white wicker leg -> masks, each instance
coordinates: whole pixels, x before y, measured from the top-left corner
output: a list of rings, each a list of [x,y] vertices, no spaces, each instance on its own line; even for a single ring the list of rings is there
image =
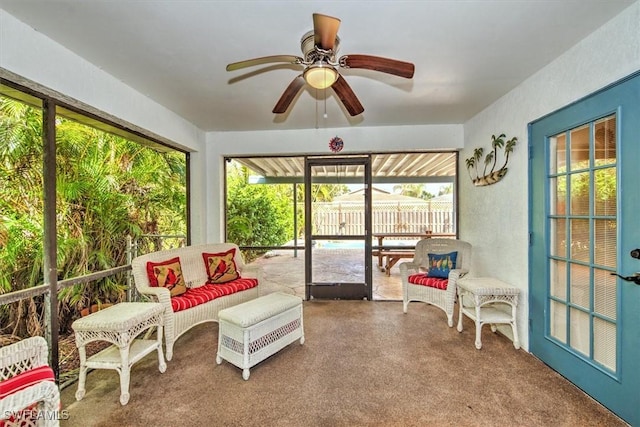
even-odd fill
[[[303,345],[305,341],[304,330],[304,323],[302,311],[302,305],[300,308],[300,327],[302,335],[301,334],[300,341],[300,345]]]
[[[121,391],[120,400],[121,405],[125,406],[128,402],[130,397],[129,390],[130,377],[129,354],[129,345],[123,346],[125,347],[120,347],[121,365],[119,370]]]
[[[166,364],[163,353],[162,346],[163,327],[158,325],[157,330],[157,341],[158,345],[157,350],[159,362],[159,371],[163,374],[166,370]]]
[[[481,340],[481,330],[482,326],[481,319],[480,314],[481,316],[480,306],[476,303],[475,309],[476,317],[475,321],[476,331],[475,345],[477,349],[481,349],[482,345]]]
[[[453,327],[453,313],[446,313],[447,315],[448,326],[451,327]]]
[[[250,335],[248,329],[244,329],[243,334],[243,361],[242,363],[243,373],[242,375],[245,380],[248,380],[249,376],[249,369],[250,365],[249,356],[250,348],[249,350]]]
[[[517,313],[516,306],[512,304],[511,306],[512,312],[512,320],[511,324],[513,336],[513,342],[515,349],[519,349],[520,347],[519,339],[518,335],[517,326]]]
[[[166,342],[166,359],[167,361],[171,361],[172,360],[173,352],[174,341],[172,340],[167,339]]]
[[[221,352],[222,344],[222,335],[220,332],[222,327],[219,322],[218,325],[219,332],[218,341],[218,345],[216,357],[216,364],[218,365],[222,364],[222,357],[220,356]]]
[[[459,300],[458,317],[458,321],[457,328],[458,332],[462,332],[463,328],[463,298],[459,295],[458,302]]]
[[[78,384],[78,389],[75,395],[77,401],[79,401],[85,396],[86,390],[85,388],[87,371],[86,360],[86,350],[84,345],[78,348],[80,360],[80,364]]]

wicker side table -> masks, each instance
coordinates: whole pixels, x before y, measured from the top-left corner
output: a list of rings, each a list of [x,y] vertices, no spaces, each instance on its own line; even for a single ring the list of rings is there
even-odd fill
[[[487,323],[491,325],[492,332],[496,332],[496,324],[508,324],[512,327],[513,339],[513,344],[516,349],[520,348],[517,329],[517,309],[519,289],[496,279],[485,277],[481,278],[465,277],[457,281],[457,286],[459,309],[459,318],[457,329],[460,333],[463,329],[462,322],[463,313],[475,322],[476,330],[475,347],[480,350],[482,346],[481,337],[481,329],[483,324]],[[469,298],[473,299],[473,306],[466,306],[464,301]],[[506,311],[499,308],[500,304],[510,306],[510,310]]]
[[[163,306],[159,303],[143,303],[132,302],[128,303],[120,303],[77,320],[72,325],[80,358],[80,370],[76,399],[80,400],[84,397],[87,368],[100,369],[113,369],[119,371],[121,390],[120,403],[126,406],[130,396],[129,392],[130,372],[131,366],[148,354],[157,349],[159,364],[159,370],[162,374],[166,369],[162,348],[163,322]],[[114,344],[87,359],[85,345],[96,340],[108,341]],[[153,326],[157,327],[157,340],[134,339],[144,331]]]

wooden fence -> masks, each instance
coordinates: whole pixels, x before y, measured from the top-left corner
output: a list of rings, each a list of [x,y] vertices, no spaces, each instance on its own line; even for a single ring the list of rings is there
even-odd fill
[[[419,204],[409,203],[377,203],[372,206],[372,233],[422,233],[429,229],[434,233],[455,233],[456,218],[452,202],[442,201],[428,202]],[[315,234],[329,234],[352,235],[364,234],[364,208],[363,204],[343,203],[315,203],[313,207],[313,225]]]

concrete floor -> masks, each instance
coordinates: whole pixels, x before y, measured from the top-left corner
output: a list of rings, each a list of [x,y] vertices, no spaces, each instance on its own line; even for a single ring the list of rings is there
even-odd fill
[[[279,290],[305,298],[305,255],[304,250],[297,250],[297,257],[292,250],[274,250],[250,263],[262,266],[264,276],[262,286],[269,292]],[[364,257],[362,249],[314,249],[313,258],[313,281],[326,282],[336,281],[349,282],[364,282]],[[389,277],[378,268],[378,260],[375,256],[372,260],[373,274],[373,286],[374,300],[391,300],[398,301],[402,299],[402,289],[399,268],[399,263],[392,268]]]

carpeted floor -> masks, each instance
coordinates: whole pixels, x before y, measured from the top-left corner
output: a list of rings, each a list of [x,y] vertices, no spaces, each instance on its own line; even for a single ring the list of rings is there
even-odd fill
[[[119,403],[119,383],[116,371],[98,370],[88,373],[86,398],[75,402],[76,383],[62,391],[62,402],[70,417],[61,426],[431,426],[621,426],[625,423],[534,357],[522,350],[515,350],[509,340],[484,328],[482,350],[475,350],[473,325],[467,318],[463,333],[447,327],[444,312],[421,303],[411,303],[408,314],[403,314],[401,302],[333,301],[304,302],[305,344],[294,343],[252,369],[250,380],[243,381],[240,370],[226,362],[215,365],[218,324],[207,323],[193,329],[177,341],[174,357],[163,375],[158,372],[155,352],[133,366],[129,404],[123,407]]]

